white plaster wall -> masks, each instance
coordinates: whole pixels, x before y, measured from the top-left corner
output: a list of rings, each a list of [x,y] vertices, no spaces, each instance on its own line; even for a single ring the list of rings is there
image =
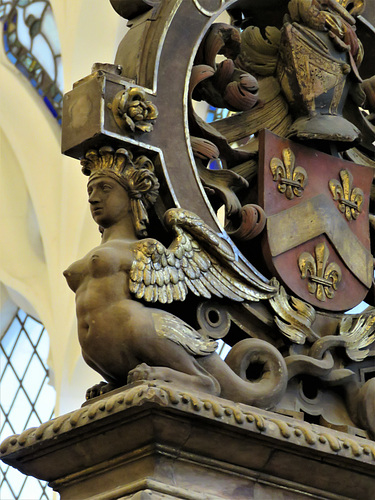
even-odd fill
[[[68,288],[62,275],[63,270],[100,241],[96,225],[90,218],[87,204],[86,183],[78,161],[62,156],[60,152],[60,128],[36,92],[7,59],[0,41],[0,71],[1,93],[0,120],[0,197],[1,229],[0,252],[0,326],[4,327],[12,316],[16,304],[43,322],[50,336],[50,351],[49,362],[57,395],[57,413],[64,413],[78,407],[83,401],[86,388],[99,381],[101,377],[83,364],[77,339],[74,306],[74,294]],[[126,22],[115,13],[108,0],[50,0],[54,12],[62,50],[65,92],[70,90],[74,82],[90,73],[92,64],[96,62],[113,62],[117,46],[126,29]]]

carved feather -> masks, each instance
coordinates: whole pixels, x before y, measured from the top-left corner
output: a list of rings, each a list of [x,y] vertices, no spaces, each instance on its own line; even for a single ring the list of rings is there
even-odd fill
[[[156,332],[159,337],[165,337],[182,346],[192,355],[205,356],[215,351],[218,345],[218,343],[203,335],[195,330],[189,325],[185,323],[178,318],[170,314],[160,314],[156,312],[152,312]]]
[[[138,297],[150,302],[169,303],[176,300],[184,300],[189,289],[196,295],[207,298],[213,295],[220,298],[224,297],[237,301],[256,301],[269,298],[277,292],[278,287],[264,281],[252,270],[250,266],[241,261],[229,243],[219,234],[215,232],[196,215],[186,210],[180,209],[170,209],[165,216],[165,224],[175,233],[175,238],[168,248],[164,247],[161,243],[153,239],[145,239],[138,242],[134,249],[134,259],[130,272],[130,291]]]

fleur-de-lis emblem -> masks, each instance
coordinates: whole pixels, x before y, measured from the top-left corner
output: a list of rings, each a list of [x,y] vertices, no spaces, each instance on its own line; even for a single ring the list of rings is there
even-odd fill
[[[329,187],[332,193],[334,201],[339,200],[338,208],[343,213],[344,213],[347,220],[356,219],[362,211],[362,207],[364,199],[364,192],[359,188],[352,188],[353,178],[349,170],[341,170],[340,173],[341,183],[335,179],[331,179],[329,182]]]
[[[278,189],[280,193],[285,193],[286,198],[290,200],[294,198],[294,196],[301,197],[308,180],[307,174],[304,168],[299,166],[295,167],[295,156],[293,152],[289,147],[282,150],[282,160],[276,157],[272,158],[270,162],[270,168],[273,175],[273,180],[278,183],[277,189]]]
[[[315,294],[317,299],[320,301],[333,298],[342,277],[342,273],[340,268],[337,263],[332,262],[328,264],[329,251],[325,243],[319,243],[315,248],[315,258],[310,252],[304,252],[299,256],[298,263],[302,279],[308,278],[308,289],[311,294]]]

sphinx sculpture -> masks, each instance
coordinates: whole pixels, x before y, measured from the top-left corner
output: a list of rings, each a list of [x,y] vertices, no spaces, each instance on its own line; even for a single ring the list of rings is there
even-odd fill
[[[127,150],[104,147],[97,151],[91,149],[82,161],[83,172],[89,176],[88,191],[91,212],[102,233],[102,243],[80,260],[72,264],[64,273],[70,287],[76,294],[78,333],[83,356],[87,364],[102,375],[106,381],[88,390],[86,397],[90,398],[139,379],[160,379],[246,403],[268,408],[276,404],[286,390],[287,374],[285,361],[277,349],[263,341],[252,339],[243,340],[231,353],[232,367],[239,372],[244,358],[260,357],[272,365],[272,376],[255,383],[245,382],[214,353],[217,343],[168,312],[146,306],[136,300],[166,303],[185,299],[188,288],[197,295],[208,298],[212,295],[229,298],[235,301],[257,301],[272,297],[277,291],[277,285],[266,283],[239,262],[231,246],[194,214],[182,209],[170,209],[165,215],[165,224],[173,230],[175,237],[168,250],[156,239],[136,239],[146,235],[147,209],[156,199],[159,185],[150,160],[141,156],[134,161]]]

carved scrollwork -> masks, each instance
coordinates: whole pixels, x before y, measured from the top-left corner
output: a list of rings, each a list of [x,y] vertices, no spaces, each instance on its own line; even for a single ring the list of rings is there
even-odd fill
[[[341,184],[337,179],[331,179],[329,182],[329,187],[332,193],[334,201],[339,200],[338,208],[343,213],[344,213],[347,220],[357,219],[362,211],[362,207],[364,200],[364,193],[360,188],[356,187],[352,188],[353,181],[353,177],[349,170],[344,169],[340,171]]]
[[[277,189],[281,193],[285,194],[286,198],[290,200],[294,198],[294,196],[301,197],[305,187],[307,185],[308,179],[306,171],[302,166],[295,166],[295,156],[293,152],[290,148],[285,148],[282,152],[282,160],[275,157],[271,159],[270,168],[273,175],[273,180],[278,183]]]
[[[328,264],[329,251],[325,243],[319,243],[315,248],[315,258],[310,252],[303,252],[298,259],[298,263],[301,273],[301,278],[304,279],[308,276],[308,289],[311,294],[315,294],[317,299],[324,302],[326,298],[331,299],[334,295],[341,280],[342,274],[340,267],[336,263],[332,262]]]

